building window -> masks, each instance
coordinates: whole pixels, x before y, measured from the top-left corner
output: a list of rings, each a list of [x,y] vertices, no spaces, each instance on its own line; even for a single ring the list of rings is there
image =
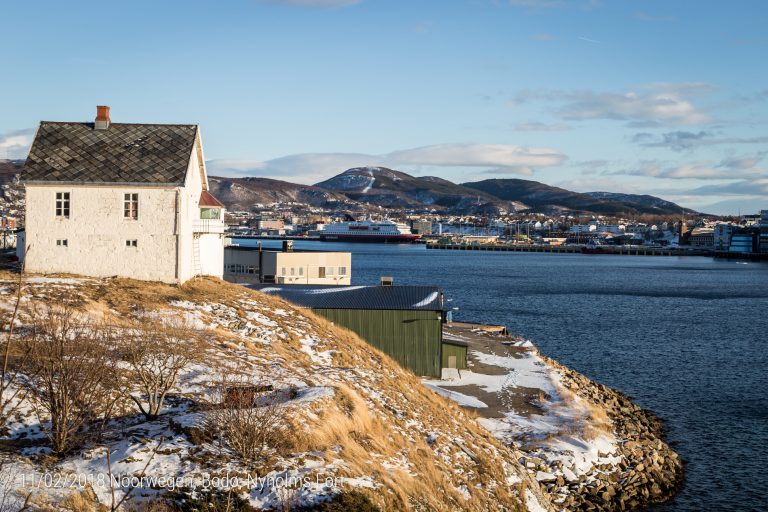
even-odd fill
[[[137,247],[137,240],[135,239],[131,239],[133,240],[126,240],[126,247]]]
[[[138,218],[138,193],[125,193],[124,196],[124,219],[137,220]]]
[[[221,209],[217,208],[200,208],[200,219],[207,220],[219,220],[221,217]]]
[[[70,192],[56,192],[56,217],[69,218],[70,216]]]
[[[298,270],[298,272],[299,276],[303,276],[304,274],[304,272],[303,267],[299,267]]]
[[[343,276],[345,276],[347,272],[346,271],[346,267],[339,267],[338,271],[338,275]]]
[[[334,275],[334,267],[326,267],[326,274],[330,276],[333,275]]]
[[[56,241],[56,245],[62,247],[68,247],[68,239],[57,239]]]
[[[321,278],[325,278],[326,276],[326,267],[318,267],[318,277]]]
[[[292,267],[290,269],[290,275],[293,276],[295,275],[295,269],[296,268]]]
[[[281,270],[282,275],[285,276],[286,276],[286,268],[284,267],[282,267]]]

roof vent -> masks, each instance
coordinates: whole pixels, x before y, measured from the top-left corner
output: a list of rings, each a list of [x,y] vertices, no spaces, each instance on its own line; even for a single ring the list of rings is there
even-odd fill
[[[94,129],[99,130],[107,130],[109,127],[111,121],[109,116],[110,108],[109,106],[97,106],[97,116],[96,116]]]
[[[394,281],[393,277],[389,276],[382,276],[380,279],[380,285],[386,287],[392,287],[394,282]]]

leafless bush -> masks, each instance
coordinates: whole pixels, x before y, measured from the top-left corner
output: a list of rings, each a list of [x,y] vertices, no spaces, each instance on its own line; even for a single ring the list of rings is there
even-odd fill
[[[57,306],[49,304],[34,311],[30,330],[21,340],[24,348],[29,354],[25,367],[26,378],[21,382],[36,412],[42,429],[50,440],[54,453],[60,454],[82,445],[90,435],[98,432],[108,418],[117,399],[120,376],[116,358],[114,354],[112,330],[103,325],[92,322],[69,304]]]
[[[0,460],[0,512],[18,512],[27,508],[28,502],[30,497],[30,493],[19,488],[19,481],[21,477],[18,471],[12,468],[9,460],[4,458]]]
[[[215,441],[235,452],[245,461],[256,462],[269,453],[279,453],[290,446],[292,407],[285,402],[290,398],[288,389],[273,384],[248,377],[224,377],[217,385],[213,402],[205,412],[204,427]]]
[[[0,327],[6,334],[0,342],[0,351],[2,355],[2,366],[0,370],[0,433],[7,426],[9,419],[17,409],[24,396],[22,389],[18,384],[20,376],[19,369],[25,362],[29,355],[18,341],[18,334],[16,330],[16,324],[22,299],[24,286],[24,268],[22,264],[16,285],[16,291],[13,310],[9,316],[4,319]]]
[[[176,386],[180,372],[189,365],[205,359],[204,345],[199,332],[182,322],[174,322],[167,324],[151,321],[133,325],[122,344],[122,358],[130,364],[129,378],[139,388],[140,394],[130,393],[129,398],[134,401],[147,420],[156,419],[162,410],[167,394]]]

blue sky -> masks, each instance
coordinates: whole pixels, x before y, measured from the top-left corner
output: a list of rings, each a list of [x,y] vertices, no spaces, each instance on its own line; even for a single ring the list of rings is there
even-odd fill
[[[768,207],[768,36],[768,3],[763,1],[547,0],[315,0],[137,1],[127,2],[79,1],[12,1],[2,3],[3,79],[0,83],[0,158],[23,158],[39,120],[92,120],[97,103],[111,105],[113,122],[201,123],[210,174],[255,175],[311,184],[357,165],[385,165],[418,175],[438,175],[456,182],[519,176],[579,191],[602,190],[653,194],[712,213],[745,213]]]

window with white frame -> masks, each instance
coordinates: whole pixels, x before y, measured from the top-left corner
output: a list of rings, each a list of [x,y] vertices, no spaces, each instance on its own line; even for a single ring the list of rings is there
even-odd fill
[[[68,247],[68,239],[57,239],[56,241],[56,245],[60,247]]]
[[[338,275],[343,276],[345,276],[347,273],[346,267],[340,266],[338,270]]]
[[[65,218],[70,218],[70,192],[57,192],[56,194],[55,211],[56,217]]]
[[[139,242],[135,239],[128,239],[130,240],[126,240],[126,247],[130,247],[135,248],[137,247],[137,242]]]
[[[124,193],[124,219],[137,220],[138,218],[138,193]]]

